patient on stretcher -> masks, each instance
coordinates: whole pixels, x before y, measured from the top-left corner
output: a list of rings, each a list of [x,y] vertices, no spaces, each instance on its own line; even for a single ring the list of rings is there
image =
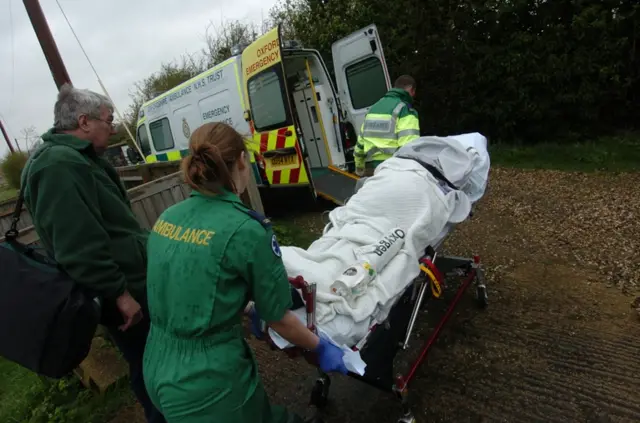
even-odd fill
[[[483,196],[487,183],[490,163],[485,137],[477,133],[446,137],[421,137],[399,149],[395,155],[377,167],[374,175],[358,183],[357,191],[344,206],[332,210],[322,236],[306,250],[296,247],[281,246],[283,260],[289,277],[302,276],[307,282],[317,284],[316,318],[319,329],[339,345],[353,346],[366,335],[370,327],[385,320],[394,302],[419,273],[418,261],[428,246],[437,247],[456,224],[465,220],[469,215],[473,204]],[[302,321],[306,319],[304,307],[295,311]]]

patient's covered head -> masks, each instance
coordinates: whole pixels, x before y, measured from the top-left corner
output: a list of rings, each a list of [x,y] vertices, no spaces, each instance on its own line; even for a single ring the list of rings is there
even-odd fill
[[[198,191],[213,194],[220,194],[225,190],[233,193],[240,194],[244,192],[248,184],[251,175],[247,157],[248,153],[243,136],[229,125],[219,122],[205,124],[196,129],[191,135],[189,147],[190,153],[182,162],[182,170],[185,181],[194,189]]]

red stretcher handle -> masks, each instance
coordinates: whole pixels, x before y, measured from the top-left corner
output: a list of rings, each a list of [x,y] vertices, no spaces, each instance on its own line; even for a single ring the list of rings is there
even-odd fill
[[[310,289],[310,285],[306,282],[302,276],[299,275],[294,278],[289,278],[289,282],[293,287],[302,291],[302,296],[305,303],[305,308],[307,316],[307,328],[315,333],[315,329],[314,319],[315,311],[314,307],[315,303],[314,292]]]
[[[306,284],[307,285],[308,285],[302,276],[299,275],[294,278],[288,278],[290,283],[294,288],[303,290]]]

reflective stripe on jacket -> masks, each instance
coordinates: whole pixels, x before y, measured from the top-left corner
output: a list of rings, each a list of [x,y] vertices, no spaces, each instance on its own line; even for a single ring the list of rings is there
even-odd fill
[[[372,106],[361,127],[354,153],[354,157],[357,168],[365,168],[365,162],[380,162],[389,158],[400,147],[420,136],[418,114],[410,105],[411,97],[407,92],[401,89],[392,89],[380,100]]]

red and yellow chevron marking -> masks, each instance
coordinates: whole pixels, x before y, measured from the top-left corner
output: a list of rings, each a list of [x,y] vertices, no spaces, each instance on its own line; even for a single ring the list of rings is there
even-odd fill
[[[272,169],[268,161],[265,162],[265,171],[270,184],[278,185],[297,184],[308,184],[309,182],[297,137],[294,125],[280,129],[262,133],[253,133],[253,139],[254,143],[259,144],[260,153],[281,148],[295,147],[298,157],[299,167],[286,169]],[[288,130],[292,135],[285,135]]]
[[[255,138],[255,133],[253,125],[253,122],[249,119],[248,124],[250,130],[251,138],[247,143],[248,144],[247,146],[249,151],[250,161],[253,165],[254,164],[256,163],[256,159],[255,155],[259,152],[255,144],[256,143]]]

